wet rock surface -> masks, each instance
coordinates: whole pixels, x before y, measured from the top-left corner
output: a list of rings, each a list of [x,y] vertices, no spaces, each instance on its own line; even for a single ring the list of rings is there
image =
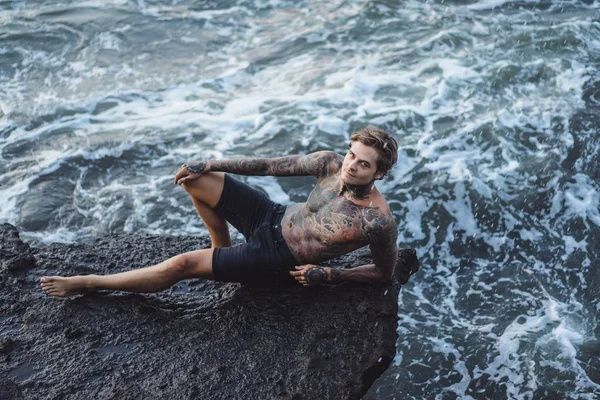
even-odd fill
[[[346,284],[328,287],[306,288],[299,285],[275,288],[248,287],[237,284],[190,280],[158,294],[138,294],[101,292],[67,298],[47,297],[39,288],[39,278],[44,275],[106,274],[152,265],[177,254],[210,246],[206,239],[189,237],[125,236],[108,237],[85,244],[55,244],[33,249],[20,240],[16,228],[4,223],[0,228],[0,399],[162,399],[169,398],[192,399],[359,399],[389,365],[395,356],[398,284],[378,285]],[[331,265],[350,267],[370,262],[370,253],[365,249],[335,260]],[[399,258],[400,265],[412,256],[404,251]]]

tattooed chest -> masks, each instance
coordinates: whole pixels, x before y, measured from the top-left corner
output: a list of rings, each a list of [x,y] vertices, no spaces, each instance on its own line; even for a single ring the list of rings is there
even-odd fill
[[[366,237],[362,212],[363,208],[357,206],[353,203],[341,196],[337,196],[332,192],[313,192],[309,198],[306,204],[301,223],[306,233],[310,234],[318,241],[324,243],[353,243],[365,241]]]

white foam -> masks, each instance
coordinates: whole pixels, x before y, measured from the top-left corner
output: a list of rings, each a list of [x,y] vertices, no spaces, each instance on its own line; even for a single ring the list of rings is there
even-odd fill
[[[491,379],[499,381],[503,378],[509,378],[506,383],[508,395],[518,398],[525,398],[520,387],[524,384],[532,386],[532,382],[526,382],[530,376],[524,375],[521,371],[521,362],[520,351],[521,339],[530,333],[537,332],[544,329],[547,325],[559,320],[557,313],[557,303],[551,299],[545,302],[545,308],[538,311],[534,316],[520,315],[509,325],[499,337],[495,347],[499,354],[486,368],[483,372],[489,374]]]
[[[580,250],[584,252],[587,250],[588,243],[585,239],[580,241],[575,240],[572,236],[566,235],[563,238],[565,245],[565,254],[561,258],[565,260],[576,250]]]
[[[256,177],[252,176],[247,178],[247,182],[255,186],[260,187],[265,189],[271,199],[277,203],[286,204],[290,204],[290,199],[288,194],[284,192],[280,185],[277,182],[276,178],[271,176],[262,176]]]
[[[402,230],[406,230],[412,234],[412,238],[417,240],[426,238],[422,228],[422,218],[424,213],[429,209],[426,199],[422,196],[418,196],[416,199],[405,201],[405,207],[407,208],[407,212],[405,216],[405,224]]]
[[[498,7],[500,7],[505,4],[511,1],[512,0],[481,0],[476,3],[468,5],[468,8],[472,10],[483,10],[492,9]]]
[[[577,173],[574,177],[575,183],[567,183],[564,191],[556,191],[552,201],[551,216],[556,217],[560,215],[561,219],[576,218],[581,218],[584,224],[589,227],[590,222],[600,227],[600,213],[599,209],[600,197],[598,193],[597,184],[590,179],[587,175]]]
[[[334,116],[330,116],[320,115],[314,122],[319,129],[328,133],[346,138],[349,125],[349,123],[339,118]]]
[[[446,360],[448,360],[450,355],[454,355],[453,367],[454,365],[453,371],[457,372],[462,376],[460,381],[449,386],[447,389],[453,391],[465,399],[472,399],[472,397],[466,393],[470,384],[472,378],[461,353],[454,345],[436,337],[430,337],[429,339],[433,345],[432,351],[443,354]]]
[[[98,35],[97,40],[101,48],[110,50],[114,50],[118,51],[121,50],[121,40],[115,35],[109,32],[103,32]]]
[[[50,174],[59,169],[63,162],[63,153],[59,151],[49,150],[39,152],[34,159],[26,160],[28,168],[27,174],[23,174],[23,171],[12,171],[4,175],[5,179],[15,177],[13,185],[9,186],[0,187],[0,199],[3,199],[0,209],[0,220],[8,222],[15,225],[20,212],[17,207],[17,200],[22,196],[26,194],[31,183],[39,177]]]

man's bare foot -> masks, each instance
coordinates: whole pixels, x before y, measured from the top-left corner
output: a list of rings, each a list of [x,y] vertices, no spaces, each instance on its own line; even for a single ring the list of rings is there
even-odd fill
[[[88,276],[80,276],[68,277],[53,276],[49,277],[41,277],[41,288],[49,295],[63,297],[86,293],[93,290],[90,285]]]

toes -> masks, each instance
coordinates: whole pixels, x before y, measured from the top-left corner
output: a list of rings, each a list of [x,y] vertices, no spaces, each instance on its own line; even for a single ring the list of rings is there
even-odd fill
[[[53,280],[48,279],[47,277],[42,277],[40,285],[42,290],[48,294],[51,295],[55,295],[57,290],[57,288],[53,281]]]

